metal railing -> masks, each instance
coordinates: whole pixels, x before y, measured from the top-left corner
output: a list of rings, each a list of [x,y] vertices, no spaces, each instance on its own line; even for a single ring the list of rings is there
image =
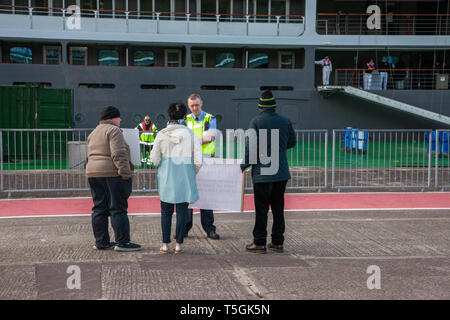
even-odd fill
[[[352,68],[338,68],[335,70],[334,79],[335,85],[346,86],[351,86],[371,90],[382,90],[381,72],[387,72],[387,89],[406,90],[423,90],[448,89],[450,69],[378,69],[372,72],[371,75],[370,88],[369,86],[369,82],[365,74],[365,69]]]
[[[291,177],[287,184],[286,188],[294,190],[305,189],[316,189],[321,190],[326,188],[328,184],[328,130],[296,130],[297,143],[295,147],[287,150],[287,159],[290,171]],[[250,173],[246,176],[245,190],[252,190],[253,187]]]
[[[328,130],[296,130],[297,145],[286,153],[291,175],[287,188],[291,190],[319,190],[328,189],[340,191],[342,189],[387,189],[410,188],[426,189],[450,187],[449,130],[416,130],[390,129],[384,130],[346,128],[333,130],[331,142],[328,138]],[[87,157],[86,152],[86,140],[92,129],[0,129],[0,192],[32,192],[89,190],[85,169]],[[133,179],[133,192],[149,191],[157,192],[157,170],[146,164],[135,168]],[[247,174],[245,186],[246,191],[252,189],[251,174]]]
[[[91,9],[82,8],[80,11],[80,17],[95,18],[128,19],[170,20],[187,21],[221,21],[226,22],[281,23],[304,23],[304,15],[277,15],[255,14],[237,14],[215,13],[178,12],[174,12],[135,10],[112,10],[91,8]],[[69,8],[48,7],[26,6],[0,5],[0,13],[6,14],[37,15],[60,16],[66,16]]]
[[[435,156],[435,186],[438,187],[446,188],[450,187],[450,179],[449,142],[450,130],[438,130],[432,133],[431,138],[431,146]]]
[[[88,134],[94,129],[0,129],[0,149],[1,191],[10,192],[55,191],[88,190],[89,187],[85,172],[87,157],[86,147]],[[157,191],[156,175],[154,171],[143,166],[136,167],[133,177],[133,191]]]
[[[332,188],[429,188],[431,184],[431,166],[432,162],[431,153],[431,146],[426,138],[431,134],[432,130],[379,130],[343,129],[341,130],[333,130]]]
[[[374,35],[450,35],[450,14],[380,14],[380,29],[369,30],[367,26],[367,21],[371,14],[351,13],[318,13],[316,27],[317,33],[329,35],[359,35],[363,34]]]

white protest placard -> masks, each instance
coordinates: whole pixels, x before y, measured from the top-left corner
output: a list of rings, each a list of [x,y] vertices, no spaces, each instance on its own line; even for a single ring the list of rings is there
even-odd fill
[[[140,157],[140,148],[139,131],[135,129],[122,129],[125,141],[129,145],[130,149],[130,154],[131,158],[130,160],[133,165],[137,166],[141,164]]]
[[[239,212],[243,210],[243,194],[244,190],[243,179],[244,175],[239,167],[243,160],[235,159],[203,158],[202,166],[196,177],[197,187],[199,195],[199,200],[189,205],[190,208],[217,210],[223,210]]]

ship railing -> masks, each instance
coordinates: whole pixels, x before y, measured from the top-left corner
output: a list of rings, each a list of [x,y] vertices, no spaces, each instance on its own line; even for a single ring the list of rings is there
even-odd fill
[[[131,19],[169,20],[188,21],[213,21],[251,23],[304,23],[304,15],[280,15],[250,14],[246,15],[242,14],[208,13],[184,12],[174,12],[123,10],[111,10],[91,8],[91,9],[84,8],[79,11],[80,17]],[[0,13],[7,14],[38,15],[61,16],[66,16],[69,8],[26,6],[0,5]]]
[[[336,68],[334,72],[334,85],[355,87],[363,89],[376,90],[382,90],[382,72],[386,72],[387,78],[387,85],[386,89],[391,90],[433,90],[448,89],[450,69],[407,69],[401,68],[381,69],[377,69],[371,73],[371,79],[369,80],[364,69],[354,68]],[[322,84],[321,76],[318,82]]]
[[[368,24],[372,27],[371,23],[372,21],[371,14],[351,13],[318,13],[317,17],[316,26],[317,33],[327,35],[420,35],[450,35],[450,14],[411,14],[407,13],[401,14],[380,14],[380,25],[375,29],[369,29]]]
[[[397,189],[443,190],[450,187],[449,130],[413,129],[361,129],[353,127],[332,130],[332,140],[328,139],[328,131],[324,129],[296,130],[297,145],[286,153],[291,177],[286,187],[290,190],[324,190],[337,191],[352,189],[358,190],[369,189],[376,190]],[[9,192],[88,191],[89,185],[85,171],[87,160],[87,138],[93,129],[0,129],[0,192]],[[157,192],[157,170],[150,164],[143,162],[141,166],[136,166],[133,177],[133,192]],[[252,190],[251,173],[246,175],[245,190]]]

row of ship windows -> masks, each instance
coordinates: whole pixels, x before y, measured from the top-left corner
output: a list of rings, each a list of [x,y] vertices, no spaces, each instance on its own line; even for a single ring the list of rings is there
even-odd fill
[[[10,48],[9,53],[9,62],[16,63],[33,64],[33,50],[28,47],[22,46],[15,46]],[[245,68],[269,68],[269,54],[265,52],[246,52],[245,59]],[[115,50],[97,50],[97,64],[101,66],[121,66],[120,60],[119,51]],[[144,66],[148,67],[155,66],[155,53],[150,50],[139,50],[132,53],[132,66]],[[238,68],[235,52],[220,52],[215,54],[215,68]],[[88,47],[69,47],[69,63],[73,65],[88,65]],[[164,49],[164,67],[183,67],[182,49]],[[43,46],[43,63],[53,65],[60,64],[62,60],[61,47],[57,46]],[[278,68],[283,69],[296,69],[295,52],[280,52],[278,54]],[[191,50],[191,61],[192,67],[203,68],[207,67],[206,58],[206,50]]]
[[[85,88],[108,89],[115,89],[115,84],[107,83],[81,83],[77,86],[80,88]],[[176,89],[176,85],[160,84],[143,84],[139,87],[142,89],[159,90],[172,90]],[[52,84],[48,82],[13,82],[13,86],[35,86],[43,88],[51,88]],[[202,90],[228,90],[232,91],[236,89],[236,86],[226,85],[203,85],[199,87]],[[268,90],[275,91],[292,91],[295,89],[291,86],[261,86],[260,89],[262,91]]]

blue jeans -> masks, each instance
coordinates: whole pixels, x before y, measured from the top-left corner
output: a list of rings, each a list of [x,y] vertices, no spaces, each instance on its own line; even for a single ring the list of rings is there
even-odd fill
[[[216,228],[214,225],[214,219],[213,210],[200,209],[201,221],[201,223],[202,227],[207,234],[212,231],[216,232]],[[186,226],[185,233],[189,232],[193,225],[193,209],[188,209],[189,211],[186,223]]]
[[[170,243],[171,241],[170,236],[171,232],[172,216],[176,206],[176,227],[175,234],[176,242],[182,244],[184,240],[185,227],[188,214],[188,203],[180,203],[176,204],[168,203],[161,201],[161,223],[163,243]]]

